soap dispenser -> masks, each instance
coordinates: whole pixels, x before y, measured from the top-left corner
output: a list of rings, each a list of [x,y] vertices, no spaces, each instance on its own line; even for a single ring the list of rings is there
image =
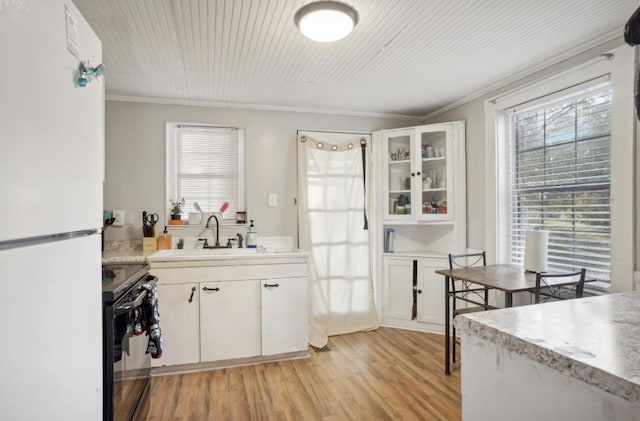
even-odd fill
[[[257,246],[257,231],[254,225],[254,220],[250,220],[250,226],[247,228],[246,243],[247,248],[256,248]]]
[[[172,236],[168,234],[166,225],[164,228],[163,234],[158,237],[157,242],[157,246],[158,250],[167,249],[171,249],[172,241]]]

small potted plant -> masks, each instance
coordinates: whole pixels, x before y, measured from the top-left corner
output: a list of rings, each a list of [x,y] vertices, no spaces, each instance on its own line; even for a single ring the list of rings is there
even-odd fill
[[[171,220],[181,220],[182,208],[185,204],[185,200],[183,197],[180,201],[175,200],[171,200],[171,208],[170,212],[171,216]]]

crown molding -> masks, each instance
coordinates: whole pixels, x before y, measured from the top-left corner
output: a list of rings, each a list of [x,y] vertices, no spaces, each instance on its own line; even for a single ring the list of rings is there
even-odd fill
[[[165,105],[173,105],[192,106],[234,109],[287,112],[301,113],[324,114],[358,117],[381,118],[404,120],[416,122],[421,122],[424,117],[396,114],[367,112],[347,110],[331,109],[323,109],[300,107],[293,107],[269,105],[230,103],[194,100],[185,100],[165,98],[149,97],[143,97],[107,94],[105,97],[107,101],[113,101],[143,103]]]

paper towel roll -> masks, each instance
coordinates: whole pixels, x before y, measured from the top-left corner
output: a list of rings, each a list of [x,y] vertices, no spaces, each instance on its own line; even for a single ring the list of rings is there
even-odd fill
[[[544,230],[526,231],[524,264],[524,269],[531,272],[547,272],[547,255],[549,232]]]

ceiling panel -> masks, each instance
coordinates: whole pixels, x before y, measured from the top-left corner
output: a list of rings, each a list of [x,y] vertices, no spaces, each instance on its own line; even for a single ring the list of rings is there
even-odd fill
[[[304,108],[422,116],[539,65],[597,40],[620,34],[625,23],[638,6],[635,0],[534,0],[526,2],[503,0],[355,0],[348,2],[359,11],[360,20],[353,33],[345,39],[329,44],[316,43],[303,37],[293,23],[294,12],[311,1],[293,0],[73,0],[102,40],[107,94],[116,97],[147,98],[169,102],[200,101],[207,103]]]

